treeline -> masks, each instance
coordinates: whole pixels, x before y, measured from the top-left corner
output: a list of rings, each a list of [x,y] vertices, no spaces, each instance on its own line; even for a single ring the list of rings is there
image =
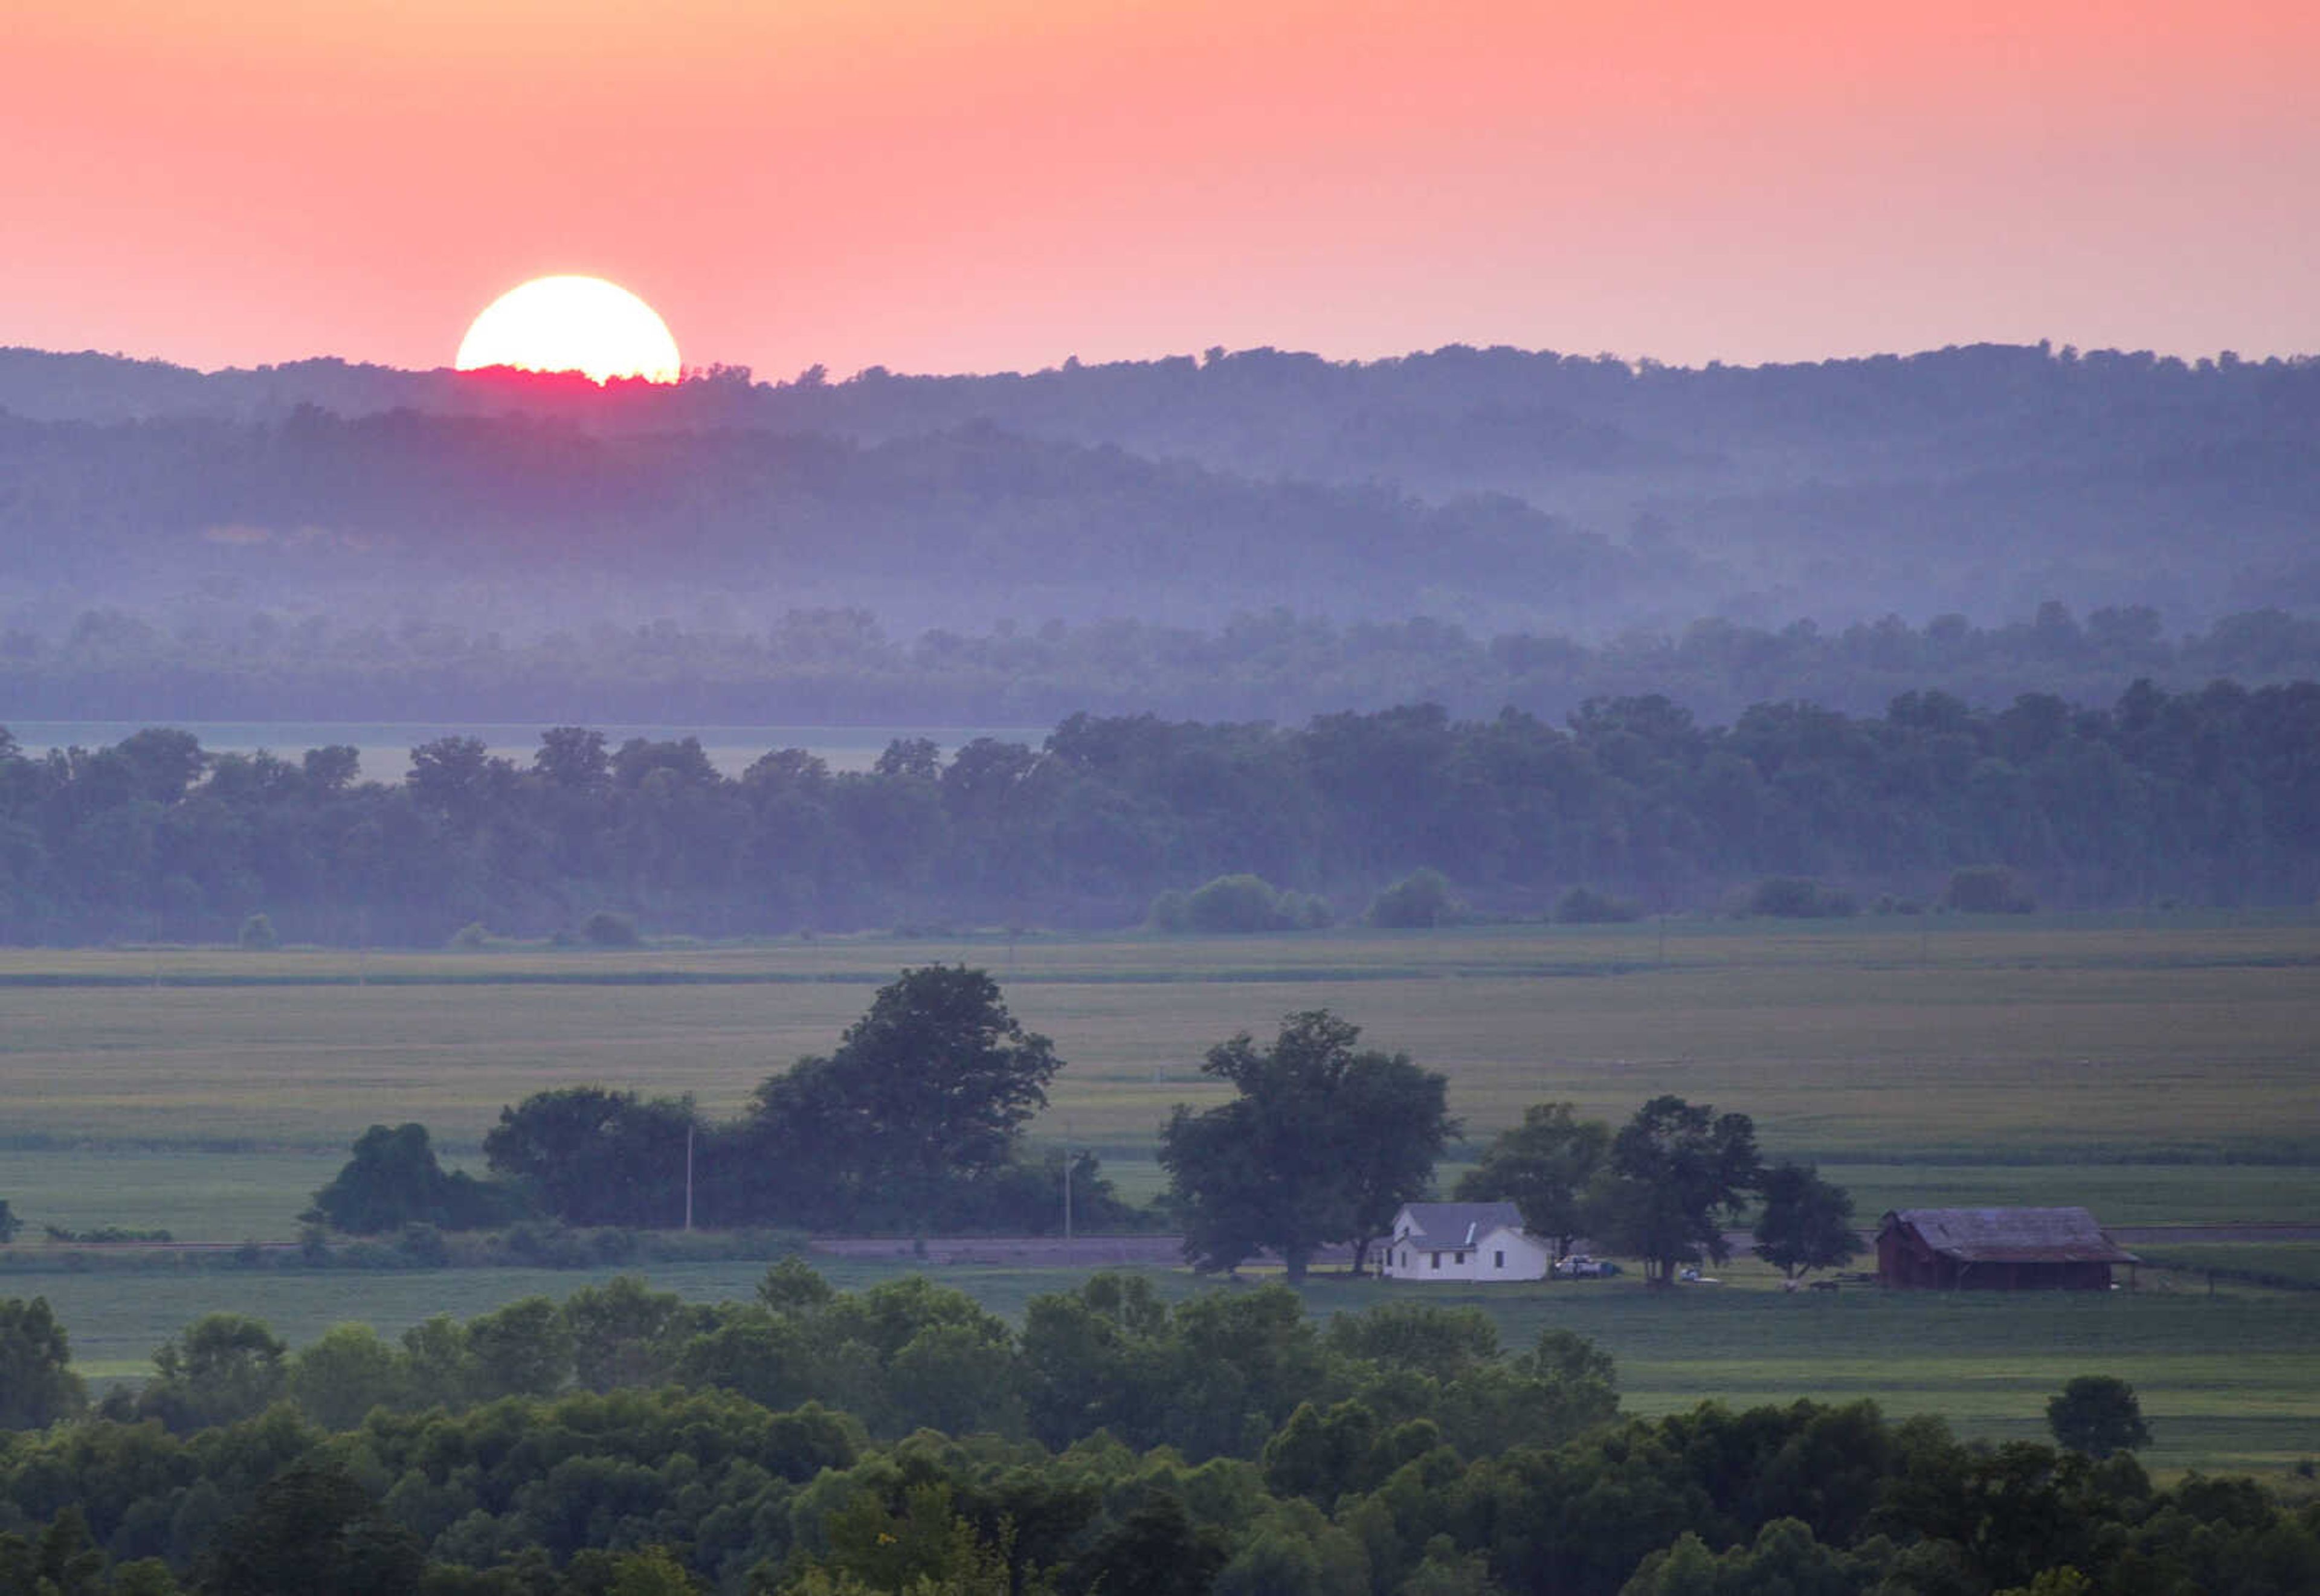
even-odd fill
[[[986,971],[938,966],[906,971],[882,989],[830,1054],[807,1056],[761,1083],[745,1112],[730,1120],[704,1120],[690,1102],[588,1085],[546,1090],[504,1109],[483,1144],[492,1180],[442,1171],[423,1126],[370,1127],[333,1183],[317,1192],[307,1220],[351,1234],[485,1229],[530,1215],[580,1228],[654,1229],[686,1224],[926,1234],[1047,1233],[1058,1228],[1067,1154],[1060,1147],[1033,1157],[1023,1146],[1021,1129],[1047,1102],[1045,1087],[1064,1064],[1047,1038],[1020,1026]],[[1083,1232],[1147,1228],[1154,1216],[1120,1202],[1090,1151],[1071,1151],[1069,1182]]]
[[[2248,611],[2173,638],[2148,606],[2101,608],[2081,620],[2052,601],[2028,619],[1985,628],[1952,614],[1915,628],[1896,617],[1826,630],[1804,620],[1776,629],[1708,619],[1673,632],[1643,629],[1596,645],[1527,630],[1481,636],[1455,622],[1427,618],[1343,623],[1306,612],[1241,613],[1207,630],[1129,619],[893,636],[863,609],[792,610],[762,631],[603,623],[521,640],[443,621],[368,625],[321,614],[188,618],[169,630],[121,609],[86,611],[51,632],[23,624],[0,630],[0,700],[23,719],[556,721],[583,704],[598,719],[647,724],[1004,725],[1053,722],[1076,711],[1291,721],[1326,712],[1430,700],[1464,715],[1510,706],[1559,719],[1589,699],[1663,694],[1711,721],[1731,720],[1756,703],[1803,700],[1853,713],[1875,712],[1900,692],[1938,690],[1977,704],[2005,703],[2029,691],[2103,702],[2141,677],[2174,691],[2227,677],[2251,686],[2320,676],[2320,621],[2276,610]]]
[[[2250,1480],[2190,1478],[2161,1491],[2125,1451],[2099,1457],[2032,1443],[1962,1444],[1936,1419],[1890,1421],[1870,1402],[1620,1418],[1611,1359],[1587,1340],[1554,1328],[1510,1357],[1480,1310],[1396,1301],[1316,1326],[1282,1287],[1209,1293],[1170,1307],[1140,1278],[1103,1274],[1029,1303],[1020,1331],[922,1277],[841,1294],[794,1262],[771,1271],[752,1303],[693,1305],[631,1280],[414,1327],[394,1342],[349,1324],[292,1353],[258,1320],[213,1314],[159,1350],[159,1377],[77,1421],[68,1370],[40,1433],[0,1443],[0,1589],[73,1596],[333,1591],[453,1596],[679,1596],[689,1591],[998,1596],[1430,1596],[1553,1590],[1584,1596],[1812,1592],[1816,1596],[2052,1596],[2088,1591],[2285,1596],[2320,1585],[2320,1508],[2290,1509]],[[66,1337],[39,1302],[0,1302],[0,1334],[28,1369],[60,1372]]]
[[[353,748],[210,757],[185,731],[149,729],[109,748],[29,754],[0,730],[0,938],[14,941],[232,938],[439,945],[455,935],[569,933],[587,917],[615,939],[631,915],[651,930],[725,935],[916,923],[1122,924],[1161,893],[1239,871],[1357,910],[1380,885],[1416,866],[1440,870],[1482,911],[1533,915],[1573,885],[1615,890],[1651,910],[1717,907],[1735,885],[1773,875],[1929,899],[1962,866],[2010,866],[2050,905],[2310,902],[2320,885],[2320,685],[2218,684],[2176,695],[2139,682],[2107,710],[2035,694],[1992,712],[1937,692],[1899,695],[1881,717],[1853,717],[1801,703],[1761,704],[1715,730],[1662,696],[1589,702],[1561,729],[1519,711],[1460,721],[1435,704],[1317,717],[1300,729],[1073,715],[1036,748],[981,738],[946,758],[930,740],[896,739],[866,773],[835,773],[802,749],[775,750],[728,778],[693,739],[623,743],[578,727],[551,729],[527,766],[458,737],[418,747],[403,784],[361,783]]]

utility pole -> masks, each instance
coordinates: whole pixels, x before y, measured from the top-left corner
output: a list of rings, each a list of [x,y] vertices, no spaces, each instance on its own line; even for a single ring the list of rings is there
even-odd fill
[[[689,1117],[687,1126],[687,1134],[685,1165],[684,1230],[689,1234],[693,1229],[694,1157],[695,1125]]]
[[[1064,1238],[1068,1242],[1073,1238],[1074,1228],[1072,1196],[1072,1150],[1067,1145],[1064,1150]]]

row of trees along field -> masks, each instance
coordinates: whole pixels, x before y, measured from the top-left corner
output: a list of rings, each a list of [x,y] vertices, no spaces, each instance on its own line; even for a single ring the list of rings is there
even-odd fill
[[[484,1143],[493,1181],[442,1171],[423,1126],[371,1127],[307,1217],[349,1235],[404,1234],[414,1254],[429,1250],[430,1232],[485,1229],[535,1216],[577,1227],[767,1226],[930,1234],[987,1231],[1046,1233],[1056,1229],[1065,1152],[1029,1160],[1021,1136],[1062,1063],[1048,1040],[1015,1022],[987,972],[942,966],[903,971],[829,1056],[811,1056],[765,1082],[737,1120],[702,1123],[689,1102],[590,1086],[547,1090],[505,1110]],[[1266,1251],[1280,1256],[1293,1283],[1322,1247],[1352,1245],[1356,1273],[1402,1204],[1430,1194],[1436,1162],[1458,1128],[1447,1112],[1447,1079],[1401,1055],[1359,1047],[1359,1029],[1324,1010],[1290,1015],[1269,1045],[1243,1033],[1209,1050],[1202,1072],[1234,1087],[1233,1099],[1201,1111],[1178,1105],[1159,1134],[1170,1188],[1158,1213],[1128,1209],[1086,1151],[1071,1153],[1079,1222],[1088,1230],[1175,1223],[1196,1267],[1228,1271]],[[1763,1165],[1751,1120],[1661,1095],[1620,1128],[1575,1118],[1568,1104],[1540,1105],[1490,1144],[1457,1189],[1460,1199],[1513,1201],[1531,1230],[1563,1249],[1581,1234],[1645,1263],[1647,1276],[1665,1283],[1679,1265],[1725,1257],[1724,1229],[1760,1196],[1759,1252],[1789,1271],[1841,1264],[1853,1253],[1850,1199],[1807,1167]]]
[[[1898,617],[1825,629],[1807,620],[1775,628],[1704,619],[1674,632],[1638,630],[1600,642],[1524,630],[1482,636],[1445,619],[1338,621],[1281,609],[1199,629],[1128,619],[891,637],[874,614],[858,609],[791,610],[760,632],[682,627],[667,620],[516,639],[436,618],[388,625],[263,612],[190,617],[168,629],[122,610],[88,610],[47,631],[0,625],[0,698],[26,718],[113,719],[167,714],[254,721],[552,721],[578,701],[621,722],[748,724],[775,705],[799,723],[1022,725],[1082,711],[1294,721],[1327,711],[1435,699],[1464,714],[1512,706],[1557,719],[1589,699],[1664,694],[1705,716],[1730,721],[1756,703],[1803,700],[1853,712],[1873,712],[1901,691],[1944,691],[1974,703],[2005,703],[2027,691],[2107,702],[2139,677],[2177,691],[2226,678],[2254,685],[2320,676],[2320,621],[2275,609],[2238,612],[2174,638],[2148,606],[2098,608],[2082,619],[2052,600],[2024,620],[1980,627],[1954,613],[1914,627]]]
[[[838,773],[795,748],[766,753],[737,779],[719,773],[696,740],[608,742],[582,727],[553,728],[523,766],[458,736],[419,746],[402,784],[362,783],[353,748],[212,757],[183,730],[148,729],[110,748],[30,754],[0,730],[0,937],[15,940],[230,938],[255,911],[295,940],[440,944],[466,928],[532,936],[570,928],[593,911],[626,912],[657,929],[728,934],[943,921],[1116,925],[1138,917],[1155,895],[1233,871],[1352,905],[1414,866],[1442,871],[1485,911],[1535,912],[1574,884],[1621,893],[1652,909],[1714,906],[1735,883],[1771,874],[1924,896],[1958,866],[2011,866],[2052,903],[2310,902],[2320,884],[2320,683],[2245,689],[2222,682],[2177,695],[2140,682],[2107,710],[2033,694],[1992,712],[1938,693],[1902,694],[1881,717],[1854,717],[1799,703],[1762,704],[1716,730],[1660,696],[1589,702],[1561,729],[1517,711],[1468,722],[1432,704],[1319,717],[1299,729],[1073,715],[1035,748],[980,738],[946,759],[930,740],[896,739],[867,773]]]
[[[1479,1596],[1546,1590],[1575,1596],[2286,1596],[2320,1587],[2320,1508],[2289,1506],[2252,1481],[2198,1476],[2159,1490],[2131,1455],[2148,1437],[2131,1389],[2102,1376],[2077,1379],[2046,1408],[2058,1443],[1962,1444],[1938,1419],[1889,1419],[1871,1402],[1622,1417],[1612,1358],[1585,1338],[1552,1328],[1510,1356],[1482,1310],[1398,1301],[1317,1324],[1284,1286],[1213,1292],[1169,1306],[1144,1278],[1104,1274],[1029,1302],[1020,1329],[922,1276],[841,1293],[793,1259],[771,1270],[751,1302],[691,1303],[630,1279],[414,1326],[393,1341],[349,1323],[294,1351],[247,1316],[208,1315],[157,1350],[155,1378],[86,1409],[64,1333],[43,1301],[0,1301],[1,1422],[34,1432],[0,1435],[0,1589],[14,1596],[272,1596],[324,1591],[363,1596]]]

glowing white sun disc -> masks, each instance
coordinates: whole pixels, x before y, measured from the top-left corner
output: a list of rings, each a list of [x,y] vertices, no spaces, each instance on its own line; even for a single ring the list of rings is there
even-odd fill
[[[461,371],[503,366],[540,372],[578,371],[600,383],[614,377],[642,377],[654,382],[675,382],[680,375],[679,350],[665,322],[643,299],[612,283],[594,277],[562,275],[535,278],[501,295],[475,319],[460,345],[454,364]]]

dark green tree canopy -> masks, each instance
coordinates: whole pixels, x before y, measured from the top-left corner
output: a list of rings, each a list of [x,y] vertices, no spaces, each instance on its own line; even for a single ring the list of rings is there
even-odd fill
[[[2189,902],[2309,903],[2320,865],[2320,682],[2170,692],[2142,683],[2106,707],[2031,692],[2006,709],[1974,709],[1901,665],[1877,671],[1897,694],[1880,715],[1785,701],[1757,704],[1717,728],[1659,696],[1636,696],[1614,648],[1592,693],[1567,678],[1552,650],[1464,638],[1451,650],[1478,666],[1503,657],[1534,707],[1470,721],[1422,703],[1293,724],[1167,722],[1147,714],[1071,717],[1038,747],[982,739],[952,756],[903,743],[870,771],[832,772],[802,749],[771,750],[738,778],[721,775],[697,743],[634,740],[612,753],[586,728],[554,727],[522,767],[464,738],[414,748],[408,780],[366,783],[343,746],[304,757],[203,753],[183,732],[141,732],[115,748],[32,753],[0,737],[0,940],[85,944],[121,937],[229,942],[247,922],[290,943],[440,945],[470,923],[506,937],[627,941],[639,927],[726,934],[893,925],[899,919],[1086,926],[1124,923],[1147,904],[1159,929],[1259,929],[1326,923],[1423,859],[1498,911],[1537,913],[1576,881],[1561,919],[1620,918],[1636,902],[1700,909],[1754,880],[1766,913],[1922,907],[1947,879],[1955,908]],[[1337,677],[1295,634],[1262,624],[1219,638],[1211,683],[1275,671],[1305,699]],[[1175,634],[1142,632],[1122,665],[1098,627],[1037,667],[1051,694],[1082,694],[1091,672],[1140,685]],[[2320,623],[2279,615],[2239,628],[2183,663],[2206,681],[2229,665],[2312,659]],[[697,656],[633,655],[615,676],[637,689],[675,668],[723,671],[736,651],[705,636]],[[1428,876],[1385,893],[1381,918],[1432,924],[1444,906]],[[1711,627],[1690,638],[1692,683],[1733,673],[1737,639]],[[1901,652],[1947,658],[1956,641],[1935,626]],[[946,692],[964,668],[946,648],[920,664]],[[982,667],[1004,677],[1025,643],[990,642]],[[1898,641],[1861,630],[1856,667]],[[159,691],[175,677],[151,661],[140,668]],[[1440,680],[1478,679],[1447,658]],[[1579,710],[1559,724],[1541,698]],[[539,657],[526,680],[565,668]]]
[[[208,1596],[278,1596],[286,1591],[331,1591],[338,1596],[402,1596],[419,1588],[427,1558],[418,1537],[388,1517],[351,1474],[335,1461],[302,1461],[259,1488],[250,1510],[226,1526],[200,1564],[200,1589]]]
[[[0,1430],[40,1428],[79,1413],[86,1402],[82,1378],[71,1370],[69,1341],[44,1296],[30,1299],[0,1299]]]
[[[1434,1163],[1453,1131],[1444,1076],[1414,1065],[1406,1055],[1357,1049],[1360,1029],[1323,1009],[1289,1016],[1273,1045],[1260,1048],[1246,1032],[1211,1049],[1201,1068],[1237,1089],[1236,1100],[1198,1114],[1180,1104],[1163,1130],[1160,1155],[1184,1229],[1187,1254],[1203,1269],[1230,1269],[1264,1247],[1281,1252],[1291,1281],[1301,1279],[1315,1249],[1336,1240],[1365,1244],[1389,1222],[1396,1208],[1427,1190]]]
[[[1047,1037],[1025,1030],[1009,1011],[991,975],[967,966],[938,966],[906,970],[880,992],[829,1057],[809,1056],[759,1088],[755,1113],[761,1129],[795,1145],[818,1145],[821,1156],[851,1165],[852,1179],[865,1185],[897,1179],[912,1184],[946,1174],[973,1178],[1001,1167],[1014,1154],[1020,1130],[1047,1102],[1046,1086],[1063,1065]]]
[[[483,1144],[491,1169],[519,1183],[544,1210],[573,1224],[672,1227],[683,1220],[685,1141],[694,1116],[690,1102],[666,1099],[643,1100],[637,1093],[594,1085],[540,1092],[503,1112]]]
[[[154,1352],[157,1377],[138,1393],[134,1408],[139,1418],[159,1418],[170,1430],[184,1433],[256,1415],[285,1393],[288,1377],[284,1360],[287,1348],[261,1320],[244,1314],[222,1311],[205,1314]]]
[[[1765,1172],[1762,1181],[1763,1211],[1754,1228],[1755,1253],[1792,1278],[1811,1269],[1837,1267],[1853,1258],[1860,1249],[1853,1222],[1853,1202],[1844,1188],[1821,1179],[1814,1167],[1784,1162]]]
[[[1663,1284],[1672,1282],[1675,1265],[1705,1257],[1720,1262],[1726,1255],[1722,1221],[1738,1216],[1762,1177],[1752,1119],[1737,1112],[1716,1116],[1711,1106],[1691,1104],[1671,1093],[1646,1102],[1613,1138],[1597,1189],[1600,1227],[1609,1246],[1644,1260],[1647,1278]]]
[[[416,1223],[430,1223],[446,1230],[485,1227],[508,1217],[512,1205],[506,1193],[462,1173],[448,1174],[440,1168],[423,1125],[407,1123],[395,1128],[373,1125],[353,1144],[352,1157],[330,1184],[315,1192],[313,1214],[335,1229],[352,1234],[377,1234]]]
[[[1500,1134],[1486,1147],[1478,1165],[1462,1176],[1455,1192],[1459,1201],[1512,1201],[1518,1206],[1525,1228],[1536,1236],[1553,1238],[1558,1257],[1591,1225],[1590,1202],[1611,1139],[1610,1128],[1603,1121],[1580,1120],[1570,1102],[1538,1103],[1527,1108],[1521,1124]]]
[[[2085,1375],[2073,1378],[2046,1405],[2049,1428],[2059,1446],[2098,1460],[2148,1446],[2152,1437],[2131,1383],[2114,1376]]]

